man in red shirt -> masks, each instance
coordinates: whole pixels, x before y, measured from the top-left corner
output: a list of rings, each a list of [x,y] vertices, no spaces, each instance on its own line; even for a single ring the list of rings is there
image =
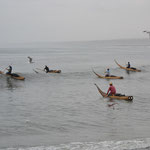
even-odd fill
[[[110,85],[110,86],[107,92],[108,97],[109,96],[117,94],[116,93],[116,89],[113,85],[111,81],[109,85]]]

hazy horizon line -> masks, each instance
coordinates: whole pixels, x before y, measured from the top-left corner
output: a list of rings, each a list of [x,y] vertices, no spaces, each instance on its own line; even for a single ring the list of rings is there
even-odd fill
[[[0,41],[0,45],[11,44],[26,44],[41,43],[64,43],[79,42],[89,42],[104,41],[109,41],[124,40],[150,40],[147,38],[118,38],[120,39],[117,38],[115,39],[110,39],[96,40],[71,40],[57,41],[30,41],[20,42],[22,41],[14,42],[3,42],[1,43]]]

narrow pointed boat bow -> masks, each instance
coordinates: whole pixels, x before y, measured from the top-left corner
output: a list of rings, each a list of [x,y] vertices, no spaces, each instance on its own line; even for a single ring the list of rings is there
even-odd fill
[[[121,76],[113,76],[115,75],[109,76],[103,76],[97,73],[93,70],[92,70],[95,75],[99,78],[108,79],[123,79],[123,77]]]
[[[121,66],[116,60],[114,60],[117,65],[122,69],[128,70],[128,71],[141,72],[141,70],[134,68],[136,69],[132,68],[129,68]]]
[[[133,96],[129,96],[121,95],[120,96],[114,95],[109,96],[99,88],[97,84],[94,85],[97,87],[97,88],[100,94],[104,97],[108,97],[112,99],[124,100],[131,101],[133,100]]]

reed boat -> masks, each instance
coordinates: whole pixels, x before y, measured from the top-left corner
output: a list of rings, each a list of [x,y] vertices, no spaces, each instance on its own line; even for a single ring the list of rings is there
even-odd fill
[[[119,64],[116,60],[114,60],[117,65],[122,69],[124,69],[128,71],[141,72],[141,70],[134,68],[131,67],[131,68],[124,67]]]
[[[93,70],[94,73],[97,77],[105,79],[123,79],[123,77],[121,76],[113,76],[115,75],[107,76],[103,76],[97,73]]]
[[[48,72],[47,72],[43,69],[37,68],[35,69],[48,73],[61,73],[61,70],[51,70]],[[35,70],[34,69],[34,71],[35,71]]]
[[[61,73],[61,70],[51,70],[53,71],[49,71],[48,73]]]
[[[4,72],[0,71],[0,75],[1,74],[8,76],[9,76],[14,79],[21,80],[25,80],[25,77],[19,75],[15,73],[10,74],[12,75],[6,74]]]
[[[118,96],[115,95],[109,96],[99,88],[97,84],[94,85],[97,87],[97,88],[99,92],[104,98],[108,97],[112,99],[124,100],[131,101],[133,100],[133,96],[126,96],[122,95]]]

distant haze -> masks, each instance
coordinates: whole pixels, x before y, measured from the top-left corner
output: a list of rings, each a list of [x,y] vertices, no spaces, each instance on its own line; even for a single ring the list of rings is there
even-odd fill
[[[148,34],[144,33],[143,34],[143,30],[150,30],[150,0],[0,0],[0,43],[19,42],[56,41],[75,41],[98,40],[134,38],[148,38]]]

